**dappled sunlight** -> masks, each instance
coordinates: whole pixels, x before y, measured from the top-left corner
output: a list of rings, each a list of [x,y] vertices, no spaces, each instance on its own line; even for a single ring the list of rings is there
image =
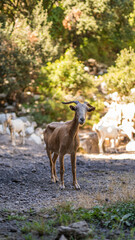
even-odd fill
[[[116,154],[106,154],[108,153],[102,154],[83,154],[83,157],[87,160],[87,159],[96,160],[112,160],[110,159],[115,160],[123,160],[128,159],[135,160],[135,152],[133,153],[124,153],[118,154],[120,153]],[[79,154],[78,152],[78,156],[82,156],[82,154]]]

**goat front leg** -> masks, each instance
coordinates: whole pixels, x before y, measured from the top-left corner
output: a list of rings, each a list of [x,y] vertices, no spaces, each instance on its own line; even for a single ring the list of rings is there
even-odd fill
[[[73,187],[74,185],[75,189],[79,190],[77,189],[80,189],[80,186],[77,181],[76,176],[76,153],[72,153],[71,156],[72,171],[73,177]]]
[[[102,153],[104,152],[104,148],[103,143],[104,142],[102,138],[100,138],[99,141],[99,152]]]
[[[61,189],[65,189],[64,180],[64,171],[65,173],[64,164],[64,155],[63,154],[59,154],[60,170],[60,187]]]
[[[24,146],[25,142],[25,130],[23,130],[22,133],[22,143]]]
[[[11,141],[13,146],[15,146],[16,145],[15,140],[15,133],[11,128],[10,132],[11,130]]]
[[[3,130],[3,134],[7,133],[6,132],[7,125],[6,121],[2,124]]]

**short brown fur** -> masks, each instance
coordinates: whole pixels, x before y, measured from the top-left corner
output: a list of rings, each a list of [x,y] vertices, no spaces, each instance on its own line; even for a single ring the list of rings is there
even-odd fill
[[[70,101],[72,102],[67,102],[63,104],[75,103],[77,105],[75,106],[70,105],[71,110],[75,111],[75,115],[72,121],[62,122],[64,123],[54,122],[48,124],[46,129],[44,132],[44,140],[46,144],[46,149],[48,157],[49,157],[51,170],[51,180],[54,182],[58,181],[57,175],[56,172],[56,161],[59,154],[60,168],[60,185],[61,189],[65,189],[64,182],[64,155],[66,154],[70,154],[71,156],[72,171],[73,177],[73,184],[76,189],[80,189],[80,187],[77,181],[76,176],[76,153],[79,146],[79,136],[78,138],[79,124],[81,124],[82,125],[85,121],[87,111],[94,111],[92,110],[96,109],[87,103],[82,104],[77,101]],[[53,152],[53,156],[52,158],[52,154]]]

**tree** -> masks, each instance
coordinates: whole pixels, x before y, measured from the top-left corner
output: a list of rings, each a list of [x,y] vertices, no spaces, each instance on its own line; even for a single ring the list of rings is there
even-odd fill
[[[31,81],[32,76],[34,73],[34,63],[31,62],[30,58],[26,55],[20,52],[19,48],[10,40],[8,35],[0,31],[0,60],[1,58],[0,65],[0,92],[3,93],[3,92],[7,94],[7,98],[13,101],[19,100],[24,90],[28,86]]]
[[[114,92],[116,91],[118,92],[120,96],[129,96],[131,92],[130,90],[135,87],[135,64],[134,66],[135,60],[135,53],[133,49],[131,48],[127,49],[123,49],[118,56],[115,62],[115,66],[111,66],[108,70],[108,73],[104,75],[104,80],[106,81],[108,89],[110,92]]]
[[[42,64],[45,64],[49,61],[51,61],[56,58],[57,54],[57,45],[51,38],[49,31],[51,27],[51,23],[47,23],[47,15],[46,11],[44,11],[41,2],[33,10],[31,15],[31,19],[27,19],[22,15],[15,20],[15,24],[10,24],[10,21],[6,23],[5,28],[1,28],[0,33],[0,55],[1,59],[0,68],[1,68],[0,77],[1,90],[7,93],[9,98],[15,101],[18,97],[20,99],[21,93],[26,90],[33,89],[33,83],[36,78]]]
[[[84,99],[89,101],[92,99],[92,95],[94,90],[94,86],[93,77],[84,71],[84,65],[79,61],[75,55],[75,51],[71,48],[66,51],[66,53],[53,63],[49,62],[46,66],[41,68],[41,72],[36,82],[37,87],[37,91],[40,95],[40,99],[36,103],[36,105],[34,101],[34,107],[32,104],[32,110],[34,110],[34,115],[37,121],[44,121],[48,122],[56,120],[64,120],[68,119],[69,115],[67,114],[73,114],[68,112],[68,107],[63,106],[60,101],[78,99],[81,97],[84,101]]]
[[[132,0],[97,0],[90,0],[78,2],[77,0],[63,0],[62,4],[64,8],[65,17],[63,21],[63,25],[68,33],[68,40],[72,42],[74,47],[76,47],[76,50],[82,60],[92,57],[96,56],[97,60],[102,60],[108,62],[108,58],[114,60],[118,52],[124,47],[128,47],[130,43],[133,38],[133,30],[129,22],[130,13],[133,12],[134,7]]]

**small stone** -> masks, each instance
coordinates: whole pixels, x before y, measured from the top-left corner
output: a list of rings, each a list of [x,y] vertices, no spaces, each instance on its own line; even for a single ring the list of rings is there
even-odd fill
[[[61,240],[67,240],[67,239],[64,235],[60,235],[62,236],[58,239]]]
[[[3,222],[5,220],[2,218],[0,218],[0,222]]]
[[[13,227],[11,227],[10,230],[10,232],[17,232],[17,229]]]

